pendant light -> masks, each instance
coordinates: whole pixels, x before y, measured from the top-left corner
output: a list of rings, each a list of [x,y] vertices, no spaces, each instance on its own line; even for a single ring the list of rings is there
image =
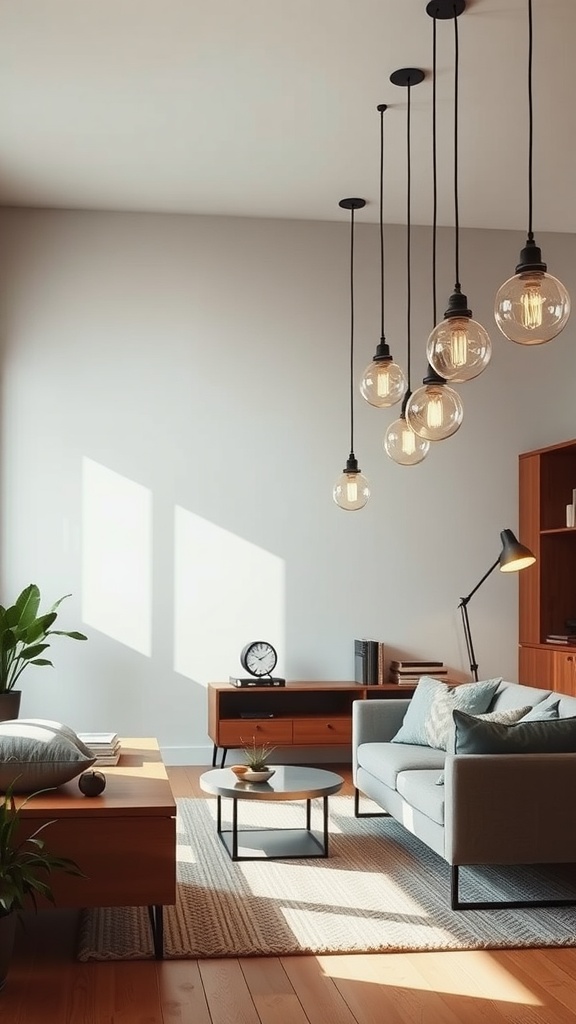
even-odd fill
[[[532,80],[533,23],[532,16],[532,0],[528,0],[528,99],[529,121],[528,164],[528,228],[526,245],[521,251],[515,274],[499,288],[495,301],[495,317],[498,328],[508,340],[524,345],[538,345],[550,341],[562,331],[568,321],[571,307],[569,295],[564,285],[557,279],[547,273],[547,265],[542,260],[541,249],[536,245],[532,228],[533,201],[533,117]]]
[[[426,456],[430,447],[430,442],[414,433],[406,419],[406,406],[411,393],[410,386],[411,364],[411,87],[423,81],[424,75],[421,69],[408,68],[394,72],[391,78],[392,83],[408,88],[407,98],[407,214],[406,218],[407,230],[407,242],[406,246],[407,260],[407,382],[400,417],[389,425],[384,436],[383,445],[388,456],[399,465],[410,466],[420,463]]]
[[[473,379],[485,369],[490,360],[492,348],[489,336],[484,327],[472,318],[472,312],[468,307],[467,296],[461,292],[459,260],[458,146],[458,90],[459,68],[458,16],[465,8],[465,0],[456,5],[453,0],[432,0],[426,7],[427,12],[433,19],[433,95],[435,101],[436,71],[436,20],[451,18],[454,24],[454,144],[453,156],[455,243],[455,285],[442,322],[434,327],[427,341],[427,357],[432,368],[446,380],[456,383],[461,383]],[[435,119],[434,115],[434,147],[435,151]]]
[[[431,441],[440,441],[453,435],[460,427],[463,417],[462,403],[459,395],[429,363],[426,375],[423,379],[423,386],[419,388],[409,397],[406,407],[406,419],[411,429],[418,437]],[[435,94],[436,78],[434,74],[433,81],[433,214],[432,241],[432,279],[433,321],[436,325],[436,250],[437,218],[437,170],[436,147],[436,99]]]
[[[381,314],[380,340],[372,361],[364,372],[360,386],[361,394],[370,405],[380,408],[391,407],[403,398],[406,387],[406,381],[401,367],[394,361],[385,337],[384,322],[384,294],[385,290],[384,259],[383,196],[384,168],[384,113],[387,108],[387,104],[380,104],[377,108],[380,114],[380,196],[379,200],[380,254]]]
[[[333,489],[333,498],[337,505],[344,510],[359,510],[365,506],[370,496],[370,491],[367,480],[360,471],[354,452],[354,216],[357,209],[363,208],[366,204],[364,199],[356,198],[348,198],[340,201],[339,206],[350,211],[350,355],[349,359],[350,371],[350,452],[343,473],[337,481]]]

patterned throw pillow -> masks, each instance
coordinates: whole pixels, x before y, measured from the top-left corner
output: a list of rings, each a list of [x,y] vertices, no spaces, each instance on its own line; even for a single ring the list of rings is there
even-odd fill
[[[532,709],[530,705],[516,709],[512,709],[490,712],[474,716],[475,718],[504,725],[509,725],[522,720],[526,721]],[[455,742],[455,727],[451,731],[450,741],[447,749],[453,753]],[[445,780],[445,773],[442,772],[435,784],[438,785],[443,785]]]
[[[501,677],[483,681],[457,685],[450,685],[424,675],[419,681],[409,705],[401,727],[392,742],[430,746],[445,750],[453,724],[452,713],[454,709],[461,710],[473,715],[486,712],[501,681]]]

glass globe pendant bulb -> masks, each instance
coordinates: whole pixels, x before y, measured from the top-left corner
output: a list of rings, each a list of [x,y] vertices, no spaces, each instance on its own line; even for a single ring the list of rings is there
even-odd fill
[[[403,415],[388,426],[383,441],[383,446],[386,453],[397,465],[410,466],[418,464],[426,457],[430,448],[430,442],[414,433],[408,424],[404,415]]]
[[[333,498],[338,507],[347,510],[359,510],[365,506],[370,497],[370,489],[367,480],[359,470],[357,461],[352,454],[348,459],[343,473],[336,482],[333,489]]]
[[[470,318],[459,317],[444,320],[433,329],[427,341],[427,355],[428,361],[434,370],[445,379],[455,383],[462,383],[477,377],[487,366],[491,358],[492,346],[488,333],[482,325]]]
[[[406,409],[406,417],[408,424],[414,433],[429,441],[437,441],[445,439],[453,435],[460,427],[463,417],[463,406],[459,395],[454,389],[445,384],[439,383],[426,383],[413,393],[408,401]]]
[[[375,358],[364,371],[360,385],[360,391],[363,398],[371,405],[378,408],[391,407],[402,399],[406,390],[406,382],[404,374],[400,366],[393,361],[391,357],[387,359]]]
[[[529,268],[523,270],[505,282],[498,290],[495,301],[495,318],[497,326],[507,339],[518,344],[527,345],[537,345],[547,343],[558,335],[564,328],[570,315],[571,307],[570,297],[566,288],[559,280],[542,270]]]
[[[467,307],[467,298],[460,290],[460,286],[456,285],[454,293],[450,297],[444,320],[433,329],[428,339],[427,346],[428,362],[435,372],[445,380],[460,383],[470,380],[479,375],[487,366],[491,358],[492,346],[488,333],[482,325],[472,319],[472,312]]]

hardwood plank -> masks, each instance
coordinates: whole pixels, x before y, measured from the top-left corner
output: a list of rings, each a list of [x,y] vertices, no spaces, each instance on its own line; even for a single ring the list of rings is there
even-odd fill
[[[345,956],[318,958],[323,970],[331,976],[359,1024],[379,1024],[384,1018],[388,1024],[415,1024],[424,1020],[429,1024],[467,1024],[486,1023],[486,1012],[475,1006],[474,1000],[467,997],[452,998],[449,987],[447,992],[439,991],[434,976],[436,968],[432,967],[432,982],[420,970],[417,958],[413,962],[409,955],[400,953],[384,955],[374,954],[359,957]],[[500,1018],[494,1013],[490,1024],[498,1024]],[[430,954],[417,954],[426,957]]]
[[[165,1024],[211,1024],[211,1017],[197,961],[176,960],[160,962],[157,966],[160,1000]]]
[[[281,963],[298,997],[311,1024],[326,1024],[326,1020],[333,1024],[357,1024],[356,1019],[332,979],[325,974],[318,957],[305,957],[295,956],[279,958]]]
[[[310,1018],[306,1014],[278,958],[241,958],[239,963],[260,1018],[262,1024],[285,1024],[308,1024]]]
[[[115,965],[115,1003],[113,1020],[114,1024],[164,1024],[157,975],[155,968],[156,962],[150,963],[143,961],[128,961]]]
[[[210,1010],[212,1024],[261,1024],[259,1017],[238,961],[234,959],[204,960],[199,962],[200,973]]]
[[[573,1024],[574,1016],[556,1002],[553,1006],[544,986],[540,986],[536,976],[527,985],[506,967],[502,955],[502,951],[475,951],[473,955],[460,952],[452,954],[454,965],[468,980],[470,990],[485,1000],[490,1013],[500,1013],[500,1019],[508,1024]],[[531,961],[536,964],[536,956],[532,956]]]
[[[576,971],[576,949],[566,950],[533,950],[529,962],[523,950],[506,950],[501,952],[499,960],[512,973],[527,985],[532,985],[536,994],[546,1003],[551,997],[572,1013],[568,1019],[576,1019],[576,1001],[574,979]],[[565,958],[565,966],[563,962],[563,954],[569,954]]]

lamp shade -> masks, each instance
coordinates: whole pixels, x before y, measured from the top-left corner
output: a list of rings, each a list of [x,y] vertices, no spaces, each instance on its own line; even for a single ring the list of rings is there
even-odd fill
[[[505,529],[500,533],[501,540],[503,545],[499,560],[499,567],[501,572],[514,572],[519,571],[533,564],[536,560],[534,554],[525,546],[519,542],[511,530]]]

